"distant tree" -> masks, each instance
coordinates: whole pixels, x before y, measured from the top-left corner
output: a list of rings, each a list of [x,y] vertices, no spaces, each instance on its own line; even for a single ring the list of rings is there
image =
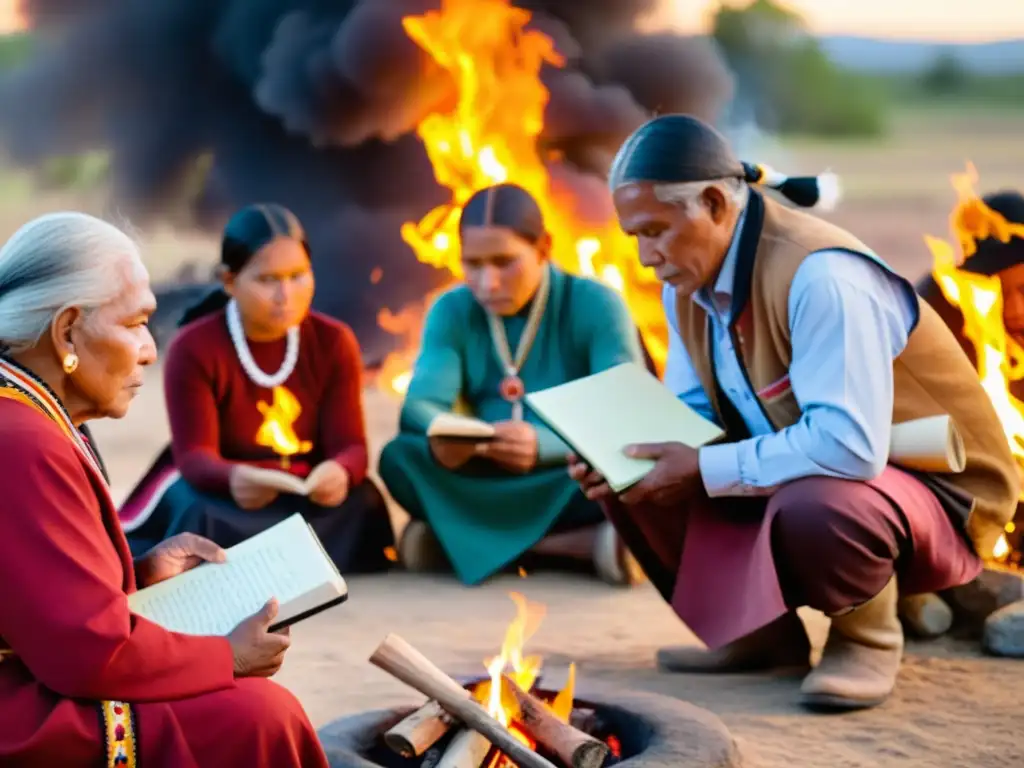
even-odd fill
[[[771,0],[753,0],[741,5],[721,5],[713,17],[712,35],[737,78],[737,99],[754,114],[762,127],[788,133],[810,133],[826,135],[872,135],[883,131],[884,108],[877,95],[855,76],[838,68],[809,33],[801,16]]]
[[[37,182],[42,188],[52,190],[71,189],[92,190],[105,183],[109,178],[109,160],[106,154],[101,152],[93,152],[74,155],[62,155],[51,157],[37,169],[35,174]]]
[[[30,33],[13,33],[0,36],[0,72],[16,67],[26,60],[31,52],[34,40]]]
[[[744,6],[721,4],[713,19],[712,37],[720,48],[724,57],[738,77],[739,98],[752,99],[765,85],[766,77],[770,77],[770,69],[766,71],[765,64],[786,55],[795,43],[806,37],[803,21],[799,15],[769,0],[753,0]]]
[[[927,71],[922,75],[921,82],[922,89],[932,95],[949,95],[963,90],[967,84],[968,74],[959,57],[951,50],[947,48],[940,51]]]

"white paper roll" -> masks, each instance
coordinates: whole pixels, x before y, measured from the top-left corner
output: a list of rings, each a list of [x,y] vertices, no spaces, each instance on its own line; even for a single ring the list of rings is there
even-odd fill
[[[925,472],[948,473],[958,473],[964,470],[966,463],[966,455],[962,437],[952,419],[944,414],[893,425],[890,442],[889,459],[893,463],[906,468]]]

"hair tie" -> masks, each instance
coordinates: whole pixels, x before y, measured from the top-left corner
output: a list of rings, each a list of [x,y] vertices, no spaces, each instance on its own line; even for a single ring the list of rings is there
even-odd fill
[[[790,177],[764,164],[754,164],[743,162],[744,180],[749,184],[754,184],[774,189],[795,205],[805,208],[831,211],[839,201],[841,194],[838,177],[833,173],[827,172],[817,176],[798,176]]]

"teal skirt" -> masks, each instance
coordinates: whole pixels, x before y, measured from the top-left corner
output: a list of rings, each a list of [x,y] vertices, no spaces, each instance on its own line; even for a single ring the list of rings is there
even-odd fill
[[[458,578],[465,584],[477,584],[517,560],[549,533],[590,526],[605,519],[599,507],[585,499],[563,466],[540,469],[525,475],[510,473],[485,460],[474,460],[458,471],[449,471],[438,465],[431,453],[426,436],[401,434],[385,446],[380,457],[378,472],[390,494],[413,518],[427,521],[445,551]]]

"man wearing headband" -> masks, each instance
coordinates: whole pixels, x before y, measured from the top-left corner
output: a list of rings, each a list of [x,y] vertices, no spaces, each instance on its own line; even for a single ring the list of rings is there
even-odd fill
[[[523,407],[523,394],[595,373],[623,362],[643,360],[638,332],[620,295],[602,283],[568,274],[555,267],[548,258],[551,243],[539,205],[527,191],[510,183],[479,190],[462,209],[459,227],[465,283],[443,294],[428,312],[420,352],[401,414],[400,433],[382,452],[378,473],[394,498],[412,517],[398,546],[400,559],[411,570],[437,570],[451,566],[461,581],[474,585],[528,553],[593,564],[601,578],[620,585],[637,580],[634,564],[596,502],[588,501],[565,472],[567,445]],[[461,409],[494,426],[495,439],[488,441],[426,435],[452,412]]]
[[[903,635],[896,611],[897,591],[926,592],[968,582],[982,569],[978,552],[990,552],[1013,508],[1018,490],[1016,471],[997,417],[970,363],[933,310],[917,300],[914,289],[859,240],[830,223],[777,202],[755,187],[769,187],[801,207],[823,206],[836,194],[833,179],[788,178],[765,167],[742,164],[716,130],[689,116],[668,114],[643,125],[624,143],[613,165],[609,180],[622,228],[638,239],[640,260],[661,278],[671,336],[665,381],[686,403],[727,430],[723,441],[697,450],[680,442],[626,447],[628,454],[657,461],[650,474],[619,496],[574,456],[569,471],[606,512],[661,594],[709,649],[665,649],[658,654],[661,667],[681,671],[741,671],[809,664],[809,639],[794,609],[807,605],[833,618],[821,662],[802,683],[801,701],[814,709],[852,709],[874,706],[889,697],[901,662]],[[965,425],[966,471],[948,476],[913,475],[887,463],[891,424],[944,413]]]

